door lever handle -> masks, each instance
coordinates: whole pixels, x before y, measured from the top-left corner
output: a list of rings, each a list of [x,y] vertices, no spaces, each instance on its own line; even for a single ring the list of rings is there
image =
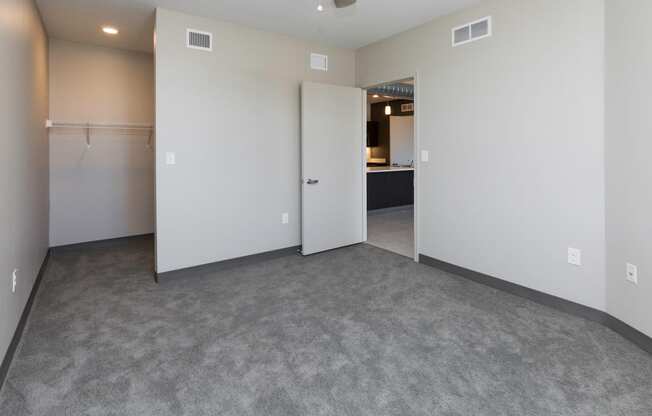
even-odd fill
[[[306,183],[309,185],[315,185],[319,183],[319,180],[317,179],[307,179]]]

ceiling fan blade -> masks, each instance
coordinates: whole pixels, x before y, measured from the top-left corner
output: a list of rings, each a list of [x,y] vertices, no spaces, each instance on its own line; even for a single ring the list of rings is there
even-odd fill
[[[334,0],[335,6],[338,8],[342,8],[350,6],[356,3],[357,0]]]

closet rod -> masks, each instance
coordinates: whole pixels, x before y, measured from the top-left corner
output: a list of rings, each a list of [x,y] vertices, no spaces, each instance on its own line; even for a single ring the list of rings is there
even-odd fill
[[[93,129],[129,130],[152,130],[154,126],[143,124],[120,124],[98,123],[82,123],[60,122],[56,122],[48,120],[45,127],[52,128],[70,128]]]

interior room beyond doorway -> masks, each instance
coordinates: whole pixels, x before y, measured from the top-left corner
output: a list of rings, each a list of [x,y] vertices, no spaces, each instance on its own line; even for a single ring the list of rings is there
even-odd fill
[[[367,243],[409,257],[414,257],[415,237],[414,233],[415,169],[414,100],[414,79],[407,79],[374,87],[367,89]]]

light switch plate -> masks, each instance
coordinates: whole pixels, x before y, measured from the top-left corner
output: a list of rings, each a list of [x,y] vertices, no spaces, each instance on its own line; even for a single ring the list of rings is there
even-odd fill
[[[429,151],[425,150],[422,150],[421,153],[421,161],[424,162],[428,162],[429,160]]]
[[[175,165],[176,163],[176,158],[175,153],[171,152],[166,152],[166,164],[169,165]]]
[[[638,270],[637,266],[629,263],[627,263],[626,268],[626,280],[636,285],[638,285]]]
[[[574,248],[568,248],[568,263],[577,266],[582,266],[581,250]]]
[[[282,216],[282,224],[288,224],[289,222],[289,213],[283,213]]]

